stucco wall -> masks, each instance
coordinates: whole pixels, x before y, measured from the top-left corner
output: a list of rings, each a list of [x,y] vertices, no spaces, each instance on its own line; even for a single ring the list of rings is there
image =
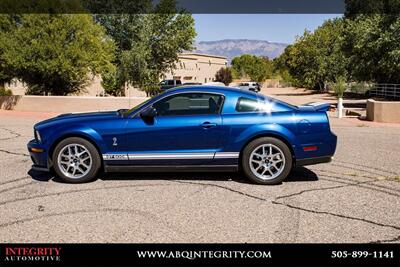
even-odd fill
[[[130,108],[135,106],[148,99],[144,97],[90,97],[68,96],[27,96],[0,96],[0,108],[9,110],[28,111],[51,112],[61,112],[59,113],[70,112],[94,111],[103,110],[114,110],[122,108]]]
[[[95,76],[83,90],[78,93],[72,94],[70,95],[75,96],[100,96],[104,94],[104,90],[101,84],[101,76]],[[15,79],[6,85],[6,88],[11,90],[14,95],[25,95],[27,89],[27,85]],[[125,96],[130,97],[146,97],[146,92],[142,91],[137,88],[130,86],[125,87]]]
[[[179,55],[179,60],[176,64],[176,68],[173,70],[164,74],[164,79],[177,79],[182,80],[182,83],[205,83],[214,81],[216,72],[220,69],[227,67],[227,59],[224,57],[211,55],[207,55],[194,53],[183,53]]]
[[[368,98],[367,103],[367,120],[372,121],[381,122],[396,123],[400,123],[400,102],[390,101],[376,101]]]

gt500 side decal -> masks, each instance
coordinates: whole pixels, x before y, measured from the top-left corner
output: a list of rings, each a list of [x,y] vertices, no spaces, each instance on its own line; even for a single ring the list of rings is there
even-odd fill
[[[128,160],[128,155],[124,154],[103,154],[103,159],[106,160]]]
[[[103,160],[138,160],[161,159],[214,159],[239,158],[239,152],[217,152],[215,153],[156,153],[152,154],[148,153],[144,154],[103,154]]]

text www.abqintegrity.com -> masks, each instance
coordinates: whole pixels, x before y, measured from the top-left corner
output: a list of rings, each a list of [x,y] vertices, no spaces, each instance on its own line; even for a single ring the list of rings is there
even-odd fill
[[[166,251],[162,250],[158,251],[155,250],[151,251],[137,251],[138,258],[158,259],[156,258],[175,259],[189,259],[191,260],[200,259],[253,259],[272,258],[271,251],[189,251],[185,250],[179,251]]]

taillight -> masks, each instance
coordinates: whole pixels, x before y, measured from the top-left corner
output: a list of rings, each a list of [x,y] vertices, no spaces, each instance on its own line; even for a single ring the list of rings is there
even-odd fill
[[[307,147],[303,147],[303,151],[314,151],[318,150],[318,146],[305,146]]]

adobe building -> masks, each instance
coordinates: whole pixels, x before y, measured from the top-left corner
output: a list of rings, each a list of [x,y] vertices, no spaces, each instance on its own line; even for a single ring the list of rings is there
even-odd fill
[[[193,53],[183,53],[178,56],[179,58],[175,69],[169,72],[164,74],[164,79],[170,79],[181,80],[183,84],[186,83],[204,83],[211,82],[215,80],[215,74],[219,69],[227,67],[227,58],[222,56],[209,55],[205,54]]]

